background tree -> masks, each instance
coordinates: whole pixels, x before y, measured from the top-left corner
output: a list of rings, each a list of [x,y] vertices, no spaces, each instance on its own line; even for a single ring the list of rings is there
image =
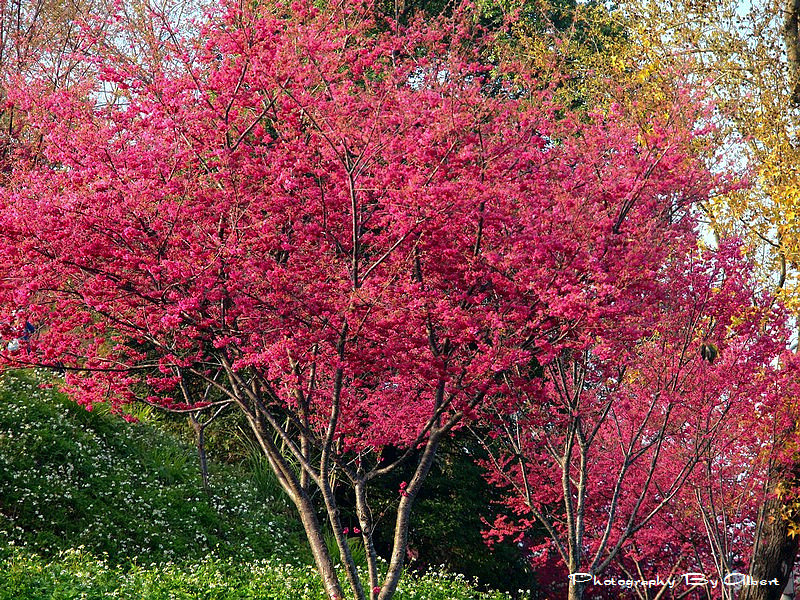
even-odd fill
[[[739,248],[722,248],[711,258],[677,245],[675,255],[646,267],[640,263],[633,268],[652,274],[651,286],[633,306],[620,297],[611,305],[628,307],[624,314],[615,313],[613,319],[585,319],[587,330],[541,369],[542,387],[507,413],[497,414],[494,437],[502,442],[488,465],[491,480],[508,491],[507,503],[516,517],[497,519],[492,533],[522,541],[530,527],[544,527],[550,539],[531,548],[537,570],[556,588],[571,573],[599,574],[625,564],[627,555],[655,570],[644,570],[642,578],[669,573],[678,562],[689,567],[714,554],[706,539],[691,539],[681,527],[669,526],[669,521],[687,513],[682,496],[690,489],[702,490],[701,507],[725,469],[731,469],[737,485],[750,490],[765,479],[759,457],[775,426],[773,416],[787,417],[775,389],[786,371],[773,368],[775,358],[783,353],[786,330],[769,323],[770,297],[764,297],[754,306]],[[584,589],[579,579],[570,579],[569,598],[581,598]],[[717,357],[703,359],[700,348],[714,346]],[[624,266],[608,270],[629,283]],[[752,511],[740,515],[743,523],[756,518]],[[770,424],[765,432],[755,425],[764,420]],[[736,553],[716,553],[731,562]],[[729,438],[731,425],[739,435]],[[618,591],[604,590],[611,598]],[[673,548],[665,557],[664,547]]]
[[[36,0],[31,2],[22,0],[8,0],[0,3],[0,132],[0,172],[8,174],[10,156],[19,145],[32,143],[31,151],[35,151],[36,140],[29,139],[26,134],[24,121],[7,102],[5,87],[12,81],[31,81],[33,77],[42,85],[51,90],[60,88],[84,75],[91,66],[80,58],[79,53],[82,37],[81,23],[83,19],[93,12],[101,13],[106,3],[102,0]]]
[[[719,105],[720,147],[736,148],[734,167],[749,175],[749,184],[737,192],[718,197],[705,206],[710,228],[720,237],[734,233],[749,240],[751,256],[759,266],[764,285],[796,312],[798,295],[796,214],[797,110],[794,101],[796,79],[793,65],[796,55],[796,8],[792,2],[766,0],[746,5],[739,3],[628,3],[625,8],[633,23],[639,23],[637,35],[641,40],[642,53],[662,64],[692,56],[696,81],[703,83],[716,98]],[[763,490],[759,531],[749,564],[750,573],[757,579],[789,579],[797,551],[797,538],[791,534],[795,526],[786,518],[793,510],[786,502],[786,491],[793,487],[795,478],[793,463],[774,460]],[[774,432],[774,444],[786,446],[779,454],[785,458],[792,453],[792,439],[796,426]],[[780,594],[754,588],[743,592],[745,598],[778,598]],[[787,337],[786,344],[796,345],[796,335]],[[775,491],[782,490],[783,500]]]

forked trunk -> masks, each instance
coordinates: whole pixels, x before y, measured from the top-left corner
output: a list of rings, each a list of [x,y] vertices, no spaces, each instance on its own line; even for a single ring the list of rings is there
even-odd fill
[[[306,488],[302,486],[300,480],[293,471],[272,440],[263,415],[256,417],[243,405],[247,412],[249,424],[280,485],[291,499],[297,509],[314,559],[315,565],[320,575],[329,600],[343,600],[344,596],[333,561],[322,534],[322,528],[313,503]]]

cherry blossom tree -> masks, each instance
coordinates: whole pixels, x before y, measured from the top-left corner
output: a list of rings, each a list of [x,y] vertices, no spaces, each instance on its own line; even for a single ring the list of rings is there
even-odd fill
[[[394,595],[402,571],[413,504],[439,448],[452,430],[477,419],[512,414],[541,433],[534,443],[543,465],[529,509],[554,501],[570,476],[545,469],[549,449],[566,442],[568,471],[595,439],[608,447],[616,430],[623,444],[596,463],[591,479],[605,480],[622,515],[658,512],[657,484],[672,496],[736,402],[719,365],[739,376],[771,352],[750,315],[735,325],[732,307],[740,288],[702,296],[712,266],[690,249],[696,240],[692,208],[716,183],[691,150],[702,138],[695,98],[683,92],[646,115],[615,104],[597,113],[572,115],[552,101],[551,86],[520,65],[491,63],[481,52],[492,44],[465,10],[437,20],[375,26],[371,6],[352,2],[319,9],[307,1],[247,9],[229,2],[191,31],[176,29],[162,13],[151,13],[151,47],[132,62],[92,28],[83,53],[99,75],[52,94],[30,82],[8,89],[9,101],[41,136],[42,155],[17,154],[9,183],[0,192],[0,305],[9,323],[13,315],[38,326],[37,336],[0,354],[5,365],[56,365],[66,372],[64,388],[86,407],[105,401],[124,414],[126,404],[141,401],[179,412],[231,405],[243,414],[278,480],[296,507],[329,598],[344,598],[344,589],[322,531],[332,530],[352,597],[387,600]],[[392,552],[382,568],[372,541],[377,522],[370,508],[370,487],[402,464],[412,462],[414,474],[398,488]],[[350,487],[368,565],[365,579],[356,567],[340,516],[336,486]],[[580,496],[570,540],[594,534],[604,504],[592,494]],[[601,563],[620,550],[629,526],[612,519],[596,548]],[[669,450],[685,457],[672,472],[648,479],[647,466]],[[700,364],[695,352],[699,330],[718,346],[719,364]],[[687,380],[701,372],[711,380],[702,393],[683,400]],[[612,481],[629,474],[651,482],[633,496]],[[742,362],[732,358],[749,333],[754,339]],[[629,370],[617,355],[652,360]],[[574,543],[569,565],[585,564]],[[587,479],[588,449],[576,473]],[[669,311],[676,306],[694,309],[682,318]],[[554,541],[567,531],[551,522]],[[661,349],[680,351],[671,362]],[[655,366],[671,368],[660,380]]]
[[[506,504],[511,514],[497,517],[490,535],[527,541],[533,560],[551,586],[568,588],[568,598],[580,598],[594,576],[608,571],[625,579],[665,578],[677,571],[725,575],[743,568],[748,546],[752,544],[758,504],[763,503],[768,461],[772,440],[791,420],[786,390],[796,389],[796,369],[787,367],[785,314],[766,296],[753,295],[753,281],[739,246],[728,244],[712,252],[683,247],[661,264],[653,264],[647,297],[609,320],[603,317],[589,326],[572,344],[564,343],[556,357],[539,367],[540,388],[508,412],[495,413],[491,459],[486,462],[490,481],[509,491]],[[548,538],[535,544],[525,535],[534,528],[545,528]],[[620,589],[594,588],[592,597],[616,597]],[[636,590],[645,599],[665,590]]]

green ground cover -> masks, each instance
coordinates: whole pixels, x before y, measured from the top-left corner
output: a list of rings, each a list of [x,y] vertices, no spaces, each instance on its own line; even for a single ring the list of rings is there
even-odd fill
[[[211,463],[212,488],[208,494],[202,489],[194,448],[154,423],[129,424],[103,410],[87,411],[52,390],[40,386],[52,376],[44,372],[13,372],[0,376],[0,600],[18,600],[127,598],[147,600],[176,599],[267,599],[324,599],[299,526],[285,498],[261,470]],[[421,577],[405,576],[396,598],[410,600],[500,600],[507,595],[478,592],[462,577],[431,572]]]
[[[242,561],[207,558],[192,562],[133,565],[123,568],[110,566],[107,562],[81,550],[66,551],[49,561],[24,551],[8,549],[0,563],[0,600],[98,600],[109,598],[144,600],[322,600],[325,596],[314,569],[308,566],[293,565],[274,559]],[[509,597],[499,593],[478,593],[463,578],[445,574],[430,573],[422,577],[407,577],[402,580],[396,596],[397,600],[503,600]]]

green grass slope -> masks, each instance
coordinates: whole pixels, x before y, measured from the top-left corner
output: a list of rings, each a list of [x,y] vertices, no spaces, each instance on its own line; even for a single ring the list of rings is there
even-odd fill
[[[282,498],[264,497],[248,475],[230,466],[214,470],[212,494],[203,492],[194,449],[150,424],[130,424],[112,415],[89,412],[52,390],[39,388],[42,377],[30,372],[13,372],[0,377],[0,542],[22,544],[46,556],[80,545],[96,555],[106,555],[110,564],[129,564],[144,557],[151,562],[198,559],[212,552],[215,556],[251,559],[267,556],[295,557],[302,537]]]

